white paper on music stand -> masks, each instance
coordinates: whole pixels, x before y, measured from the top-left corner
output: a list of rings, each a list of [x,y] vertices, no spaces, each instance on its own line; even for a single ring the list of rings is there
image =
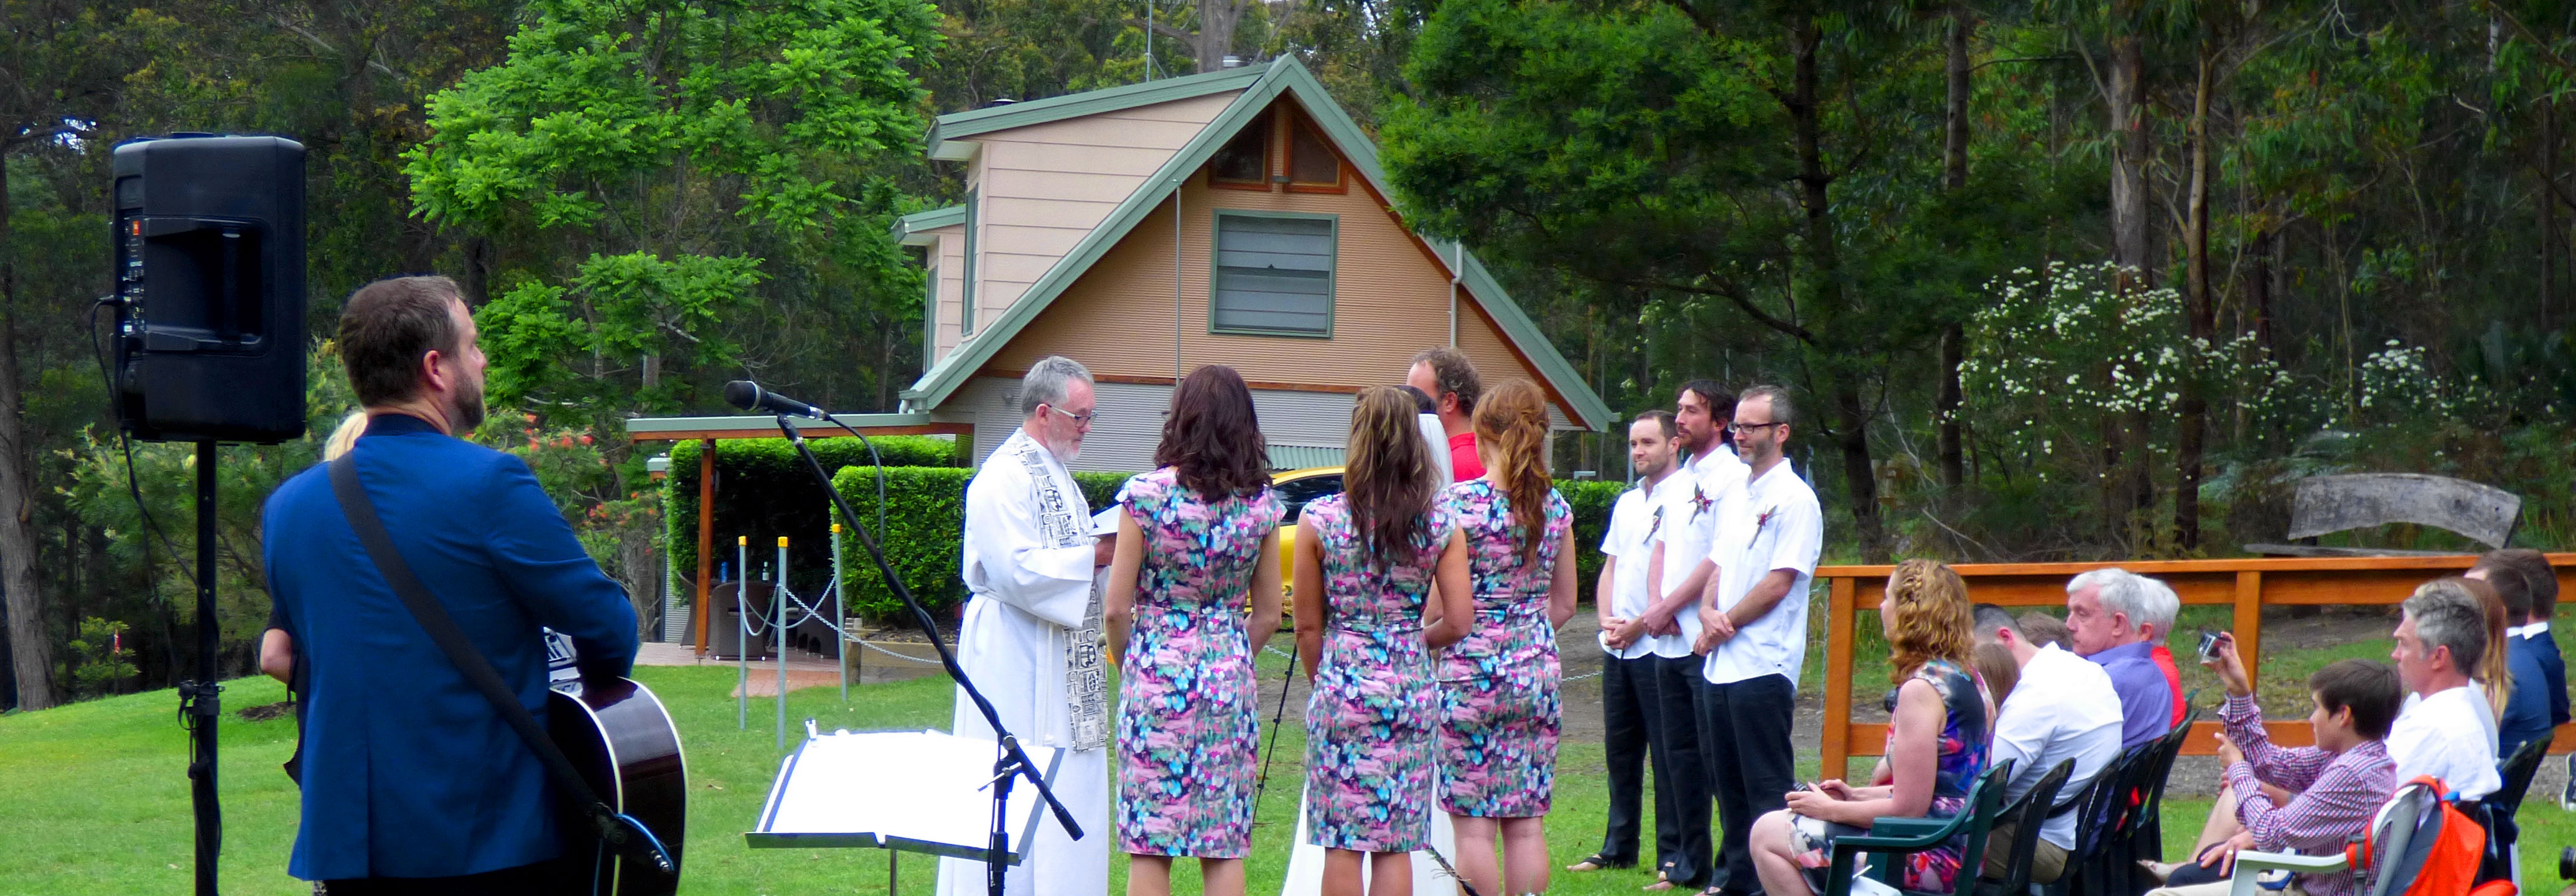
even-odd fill
[[[992,793],[986,786],[991,779],[997,750],[992,741],[928,732],[838,733],[811,738],[785,760],[756,830],[744,835],[753,848],[868,847],[928,853],[974,860],[983,859],[991,823]],[[1022,779],[1012,788],[1007,812],[1009,864],[1019,864],[1023,845],[1041,823],[1056,824],[1036,789]],[[1057,748],[1022,747],[1052,786],[1060,759]]]
[[[1126,511],[1122,504],[1114,503],[1092,515],[1090,522],[1090,534],[1094,536],[1115,536],[1120,530],[1120,521]]]

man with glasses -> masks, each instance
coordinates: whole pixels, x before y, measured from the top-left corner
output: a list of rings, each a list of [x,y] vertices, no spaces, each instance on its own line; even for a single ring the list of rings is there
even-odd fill
[[[1048,815],[1019,865],[1008,869],[1007,892],[1019,896],[1039,892],[1105,892],[1108,866],[1108,713],[1102,603],[1094,587],[1095,571],[1109,563],[1112,541],[1091,535],[1090,507],[1065,464],[1077,457],[1096,410],[1092,375],[1079,362],[1051,355],[1033,364],[1021,383],[1022,425],[987,459],[967,486],[962,574],[971,595],[960,624],[957,648],[961,666],[993,704],[1003,724],[1024,744],[1064,749],[1054,789],[1086,834],[1076,842]],[[982,860],[941,859],[938,892],[958,896],[986,891]],[[964,737],[994,737],[981,715],[961,692],[955,704],[952,732]]]
[[[1785,795],[1795,784],[1791,735],[1795,689],[1803,661],[1809,584],[1822,546],[1822,514],[1813,490],[1784,459],[1795,410],[1786,391],[1774,385],[1747,388],[1735,405],[1730,432],[1747,473],[1740,499],[1725,515],[1706,555],[1717,570],[1698,607],[1699,629],[1693,649],[1707,655],[1698,723],[1701,750],[1720,815],[1724,894],[1760,892],[1748,846],[1750,828],[1761,815],[1785,807]]]

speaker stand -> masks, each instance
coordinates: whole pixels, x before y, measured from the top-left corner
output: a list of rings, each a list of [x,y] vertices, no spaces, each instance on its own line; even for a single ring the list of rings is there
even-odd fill
[[[220,635],[215,604],[217,480],[216,476],[217,442],[196,442],[197,567],[195,581],[197,588],[196,622],[199,644],[197,678],[179,683],[182,718],[190,733],[191,759],[189,766],[195,827],[195,894],[213,896],[217,893],[217,861],[222,843],[221,813],[217,791],[217,730],[221,709],[217,664]]]

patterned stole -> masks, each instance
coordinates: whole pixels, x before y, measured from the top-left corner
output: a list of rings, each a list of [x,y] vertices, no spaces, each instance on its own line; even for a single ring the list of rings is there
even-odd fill
[[[1094,587],[1080,628],[1065,631],[1064,657],[1071,748],[1077,750],[1103,750],[1108,740],[1104,611],[1101,594]],[[1040,536],[1049,547],[1075,547],[1089,544],[1089,518],[1077,512],[1039,444],[1031,438],[1016,452],[1034,487]]]

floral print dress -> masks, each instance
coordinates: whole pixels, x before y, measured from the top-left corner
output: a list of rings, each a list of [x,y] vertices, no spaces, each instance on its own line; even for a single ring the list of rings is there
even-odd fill
[[[1421,622],[1441,550],[1454,526],[1444,506],[1436,500],[1414,563],[1377,568],[1365,554],[1343,495],[1311,501],[1302,512],[1303,537],[1316,539],[1328,622],[1306,717],[1308,775],[1305,800],[1310,842],[1320,847],[1369,852],[1409,852],[1425,848],[1429,837],[1435,724],[1439,707],[1434,673]]]
[[[1938,741],[1933,794],[1924,818],[1950,818],[1965,808],[1968,791],[1987,767],[1992,732],[1983,680],[1950,660],[1933,659],[1918,667],[1909,678],[1929,682],[1943,703],[1945,719]],[[1896,886],[1913,891],[1951,892],[1964,864],[1965,835],[1957,836],[1942,846],[1905,856],[1896,870]],[[1808,836],[1797,858],[1819,893],[1824,889],[1822,877],[1829,861],[1828,837]],[[1831,836],[1867,833],[1862,829],[1830,823]],[[1891,716],[1896,710],[1901,687],[1887,693],[1884,703]],[[1892,753],[1896,735],[1891,725],[1886,752]]]
[[[1554,766],[1561,724],[1560,665],[1546,609],[1559,551],[1571,523],[1570,505],[1553,489],[1548,494],[1544,526],[1534,560],[1523,558],[1521,534],[1507,496],[1489,480],[1477,479],[1449,486],[1444,495],[1469,548],[1475,619],[1469,635],[1443,652],[1439,672],[1443,719],[1439,729],[1442,811],[1461,816],[1506,818],[1545,816],[1551,805]]]
[[[1131,854],[1241,859],[1249,850],[1253,816],[1254,773],[1257,766],[1256,688],[1245,622],[1248,594],[1264,540],[1277,528],[1285,507],[1269,488],[1211,503],[1180,485],[1172,468],[1132,476],[1118,498],[1143,534],[1146,549],[1139,568],[1134,623],[1119,684],[1117,833],[1120,849]]]

